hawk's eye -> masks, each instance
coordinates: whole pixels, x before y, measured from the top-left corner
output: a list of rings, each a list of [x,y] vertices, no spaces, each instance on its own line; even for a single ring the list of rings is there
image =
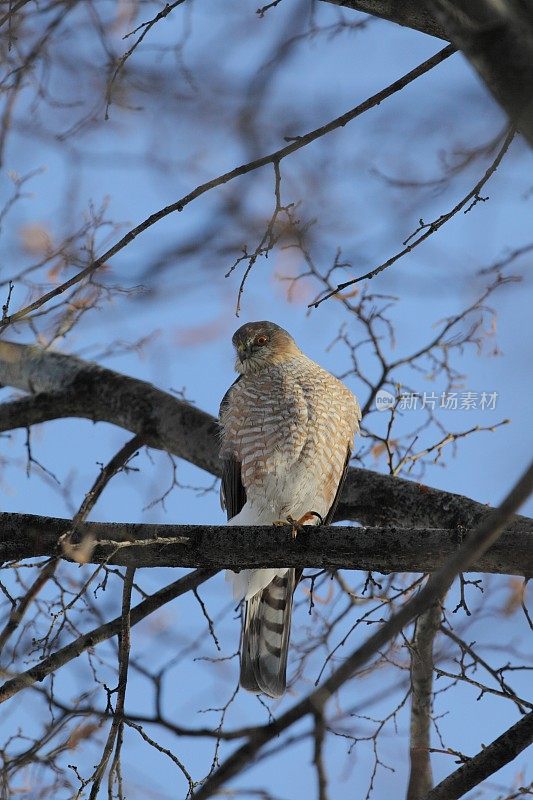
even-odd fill
[[[261,335],[255,338],[255,344],[259,346],[264,346],[268,341],[268,337],[265,335]]]

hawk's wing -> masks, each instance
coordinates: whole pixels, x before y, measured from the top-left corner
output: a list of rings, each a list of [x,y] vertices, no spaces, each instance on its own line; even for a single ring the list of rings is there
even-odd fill
[[[351,455],[351,449],[348,447],[344,467],[337,489],[336,493],[331,506],[326,516],[323,521],[323,525],[328,525],[332,522],[339,500],[349,466]],[[298,585],[303,573],[303,568],[299,568],[295,570],[295,586]]]
[[[246,502],[246,491],[243,485],[241,475],[241,463],[234,458],[225,456],[222,460],[222,471],[220,495],[222,508],[226,510],[227,514],[227,519],[229,520],[241,511]],[[220,419],[224,407],[229,403],[229,399],[233,386],[243,377],[239,375],[224,396],[221,402],[219,414]]]
[[[351,456],[351,448],[348,447],[343,470],[340,480],[337,487],[336,493],[331,506],[324,520],[323,524],[328,525],[332,522],[339,500],[340,496],[345,480],[348,469]]]

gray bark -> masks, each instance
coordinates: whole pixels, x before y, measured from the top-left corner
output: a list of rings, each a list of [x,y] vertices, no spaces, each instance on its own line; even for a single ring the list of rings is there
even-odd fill
[[[451,775],[440,783],[425,796],[423,800],[457,800],[488,777],[493,774],[515,758],[533,742],[533,712],[530,712],[499,737],[480,751],[477,755],[470,759]],[[520,793],[513,796],[519,797]]]
[[[336,5],[369,14],[427,34],[442,39],[446,40],[447,36],[441,24],[435,19],[434,15],[417,0],[324,0]]]
[[[72,356],[43,350],[36,347],[0,341],[0,384],[29,392],[30,396],[0,405],[0,432],[66,417],[76,417],[112,423],[136,434],[144,434],[148,445],[165,450],[192,463],[216,476],[220,476],[221,467],[218,455],[218,431],[216,419],[203,411],[160,390],[146,382],[129,377]],[[371,526],[387,525],[408,528],[469,528],[478,523],[489,511],[489,507],[463,496],[431,488],[419,483],[389,476],[358,468],[350,468],[334,520],[348,520]],[[516,514],[508,530],[518,533],[531,533],[533,524],[530,519]]]
[[[510,120],[533,147],[533,5],[530,0],[426,0],[422,3],[415,0],[324,0],[331,3],[375,16],[451,42],[462,52],[479,75],[494,98],[506,113]]]
[[[449,39],[460,49],[484,82],[495,99],[507,114],[512,124],[516,126],[533,147],[533,5],[530,0],[426,0],[426,4],[444,28]]]
[[[129,566],[162,566],[242,569],[246,568],[283,566],[358,569],[385,572],[433,572],[445,563],[467,537],[456,530],[430,529],[335,527],[310,528],[293,539],[289,528],[269,526],[243,527],[109,523],[82,523],[77,530],[82,539],[105,540],[106,544],[97,547],[89,557],[95,564],[109,557],[108,563]],[[58,543],[59,537],[71,529],[72,520],[30,515],[2,513],[0,517],[0,562],[61,553]],[[526,532],[513,530],[511,526],[487,552],[472,564],[471,570],[476,571],[529,576],[533,573],[533,530]],[[143,542],[139,545],[123,546],[127,542]]]
[[[433,779],[430,752],[433,694],[433,650],[434,640],[440,625],[442,614],[440,603],[435,603],[417,619],[414,638],[411,647],[411,690],[410,751],[410,773],[406,800],[419,800],[433,787]]]

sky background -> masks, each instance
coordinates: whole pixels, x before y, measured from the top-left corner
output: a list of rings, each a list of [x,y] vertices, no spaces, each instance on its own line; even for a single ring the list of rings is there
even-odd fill
[[[36,260],[28,244],[28,231],[44,231],[54,242],[82,223],[89,207],[106,203],[105,217],[123,226],[102,228],[97,235],[97,253],[127,229],[205,181],[341,114],[442,48],[439,40],[375,19],[358,29],[335,31],[339,20],[360,24],[368,18],[322,3],[283,2],[259,20],[254,2],[203,2],[188,3],[154,27],[132,58],[104,125],[97,71],[103,57],[91,35],[84,35],[86,8],[74,12],[67,30],[63,63],[52,70],[50,84],[65,105],[33,111],[31,86],[18,103],[0,180],[3,202],[13,191],[9,171],[22,175],[44,167],[26,186],[31,194],[15,204],[2,228],[1,280]],[[297,250],[278,248],[255,265],[246,287],[239,319],[233,313],[243,265],[224,277],[244,246],[256,246],[273,209],[273,170],[269,167],[219,188],[158,223],[113,259],[105,276],[107,284],[128,288],[86,315],[55,347],[177,392],[213,415],[234,376],[231,334],[248,320],[270,319],[287,328],[307,354],[336,375],[350,370],[349,353],[341,344],[329,348],[343,323],[356,342],[362,333],[337,300],[307,311],[319,288],[315,281],[302,281],[291,299],[280,276],[295,276],[306,269]],[[461,56],[457,55],[359,119],[282,162],[282,202],[295,202],[301,222],[316,219],[311,235],[312,254],[322,270],[333,261],[338,246],[358,275],[387,259],[419,224],[448,211],[480,178],[492,159],[483,156],[453,176],[448,168],[462,151],[490,142],[504,127],[505,119]],[[533,201],[531,156],[518,138],[482,193],[488,200],[455,217],[426,243],[371,282],[371,291],[397,298],[389,312],[397,334],[393,357],[413,351],[433,336],[437,322],[466,308],[490,280],[478,271],[531,242]],[[500,288],[488,301],[498,320],[480,349],[466,347],[453,363],[464,376],[460,391],[497,392],[495,410],[437,410],[438,420],[453,433],[510,419],[510,424],[460,440],[455,456],[425,470],[424,483],[495,506],[526,467],[531,453],[531,258],[525,255],[507,270],[523,281]],[[2,510],[69,517],[76,509],[99,469],[131,435],[107,424],[64,419],[35,428],[32,434],[34,455],[62,482],[59,489],[38,469],[25,473],[25,431],[0,439]],[[194,661],[193,657],[217,655],[195,599],[188,596],[175,601],[133,630],[133,647],[138,661],[154,667],[179,654],[165,693],[167,716],[187,725],[215,724],[217,713],[199,714],[199,709],[223,705],[236,687],[238,667],[236,659],[218,664]],[[223,523],[217,491],[174,490],[162,505],[149,506],[171,482],[170,462],[163,453],[140,454],[134,462],[140,471],[116,476],[90,516],[93,520],[183,523]],[[472,687],[460,686],[437,696],[436,709],[448,745],[472,755],[518,719],[516,707],[494,696],[477,701]],[[510,579],[483,576],[484,595],[473,593],[469,634],[500,664],[528,649],[524,616],[503,614]],[[317,795],[309,741],[282,752],[239,777],[236,788],[265,787],[278,799]],[[125,770],[132,797],[146,797],[147,775],[154,798],[185,797],[185,785],[175,766],[127,732]],[[348,756],[348,744],[330,736],[331,797],[365,798],[372,768],[372,744],[360,742]],[[407,779],[407,708],[381,737],[380,755],[395,771],[378,769],[373,796],[379,800],[400,795]],[[391,698],[368,700],[390,686],[398,701],[398,673],[391,669],[353,680],[341,695],[364,715],[380,718],[395,706]],[[226,656],[237,650],[239,625],[221,575],[200,590],[214,618],[225,612],[216,628]],[[128,46],[120,36],[154,14],[158,5],[141,6],[138,18],[127,19],[135,4],[108,2],[98,6],[116,53]],[[196,778],[206,774],[214,743],[158,733],[159,741],[175,750]],[[241,692],[228,712],[229,727],[267,722],[265,707]],[[35,726],[35,696],[29,694],[9,707],[0,729]],[[493,778],[483,797],[498,798],[498,786],[526,783],[527,752]],[[151,706],[145,680],[133,671],[126,706],[140,713]],[[290,694],[270,707],[279,714],[311,689],[321,658]],[[185,486],[210,487],[212,477],[180,460],[177,479]],[[143,570],[137,576],[147,592],[176,579],[178,570]],[[64,697],[79,690],[90,677],[85,663],[61,675]],[[121,603],[117,584],[95,598],[105,619],[115,615]],[[441,391],[443,386],[424,371],[404,377],[417,392]],[[314,619],[301,607],[294,620],[293,637],[301,643]],[[93,740],[77,752],[76,764],[95,764],[101,744]],[[436,781],[456,767],[449,756],[433,756]],[[16,283],[11,309],[25,304],[29,287]],[[283,61],[263,88],[260,82],[274,53]],[[367,421],[374,431],[384,431],[387,415],[374,411]],[[345,380],[364,403],[366,388],[357,374]],[[112,343],[131,343],[148,336],[140,352],[119,345],[106,357]],[[115,661],[111,644],[100,668],[111,675]],[[32,332],[21,325],[9,338],[33,342]],[[364,466],[386,472],[384,459],[367,456]],[[87,106],[96,121],[75,132]],[[412,411],[398,422],[401,432],[414,426]],[[527,680],[512,674],[517,691],[527,692]],[[367,635],[359,628],[350,639],[351,649]],[[369,375],[376,372],[370,353],[362,357]],[[80,582],[90,569],[70,567]],[[533,500],[521,512],[533,514]],[[305,722],[290,733],[307,731]],[[81,109],[68,105],[76,97]]]

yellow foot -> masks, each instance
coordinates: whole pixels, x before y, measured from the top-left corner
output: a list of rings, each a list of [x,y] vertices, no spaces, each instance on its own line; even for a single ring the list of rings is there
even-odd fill
[[[291,537],[295,539],[299,531],[303,530],[305,523],[309,522],[315,518],[319,520],[318,524],[323,524],[323,517],[317,512],[311,511],[306,513],[298,519],[296,520],[290,515],[285,519],[274,521],[272,524],[276,526],[282,526],[291,525]]]

